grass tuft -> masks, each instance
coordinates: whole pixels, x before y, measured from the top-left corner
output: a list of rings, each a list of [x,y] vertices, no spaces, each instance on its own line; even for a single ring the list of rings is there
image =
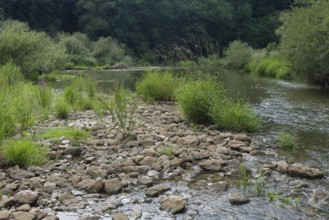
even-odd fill
[[[294,135],[291,134],[287,132],[284,132],[279,135],[279,143],[282,148],[288,149],[292,149],[295,145],[296,140]]]
[[[79,140],[87,138],[90,136],[90,133],[86,131],[82,130],[78,130],[71,128],[52,128],[54,129],[50,129],[43,133],[38,136],[43,139],[59,138],[63,137],[69,139]]]

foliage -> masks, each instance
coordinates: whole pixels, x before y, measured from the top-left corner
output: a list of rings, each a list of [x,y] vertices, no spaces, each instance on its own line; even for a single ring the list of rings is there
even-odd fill
[[[221,101],[224,99],[224,90],[222,84],[217,80],[213,78],[209,77],[207,79],[193,80],[188,81],[183,85],[178,88],[176,96],[181,110],[187,119],[194,123],[209,124],[212,120],[209,114],[210,109],[214,102]]]
[[[161,157],[161,155],[165,155],[169,157],[173,156],[174,152],[173,147],[169,145],[165,145],[167,146],[160,148],[158,151],[158,153]]]
[[[145,101],[149,102],[160,101],[170,101],[174,100],[175,88],[176,90],[178,79],[173,76],[171,72],[169,72],[151,71],[153,72],[148,72],[136,85],[136,91],[138,95],[142,97]]]
[[[286,132],[282,132],[284,133],[280,133],[279,138],[279,143],[282,148],[289,149],[293,148],[295,145],[296,140],[295,136],[290,133]]]
[[[40,165],[46,162],[47,160],[47,156],[49,152],[49,149],[45,147],[40,146],[34,143],[29,139],[22,139],[18,140],[9,140],[5,142],[1,148],[1,152],[5,157],[7,162],[12,166],[18,165],[22,167],[25,167],[31,165]]]
[[[327,85],[329,81],[329,68],[328,64],[329,54],[329,1],[305,1],[308,3],[306,8],[304,4],[298,4],[289,11],[286,12],[281,15],[280,19],[283,24],[277,31],[277,32],[281,38],[280,49],[285,58],[291,65],[293,69],[299,77],[307,80],[311,83],[322,85]]]
[[[247,187],[251,186],[251,175],[249,170],[247,169],[246,168],[244,164],[245,163],[241,163],[240,168],[240,173],[242,177],[241,178],[241,184],[243,187]]]
[[[45,132],[40,134],[39,137],[43,139],[59,138],[63,137],[69,139],[79,140],[87,138],[90,136],[90,133],[86,131],[82,130],[79,130],[71,128],[52,128],[54,129],[49,129]]]
[[[59,98],[56,103],[55,108],[55,113],[58,118],[63,119],[67,119],[68,117],[69,112],[70,108],[68,103],[63,98]]]
[[[235,102],[229,99],[228,100],[215,102],[211,107],[209,114],[216,125],[220,129],[225,129],[238,132],[244,131],[253,132],[258,130],[260,126],[260,122],[259,118],[255,114],[254,110],[249,107],[248,104],[242,103],[241,101]]]
[[[65,61],[65,53],[63,49],[52,41],[45,33],[30,30],[26,24],[15,21],[5,21],[0,24],[0,63],[3,64],[12,61],[16,66],[20,67],[21,71],[26,74],[31,74],[34,72],[49,72],[53,69],[61,67]]]
[[[101,95],[98,99],[101,107],[109,112],[111,117],[114,128],[118,128],[122,130],[126,135],[133,129],[135,123],[133,119],[137,106],[132,100],[131,92],[126,89],[122,86],[118,84],[115,84],[114,87],[113,95],[105,97],[105,96],[101,97]]]
[[[240,40],[236,40],[232,42],[231,42],[228,47],[224,52],[225,57],[226,61],[232,68],[239,69],[251,61],[252,57],[252,52],[253,50],[247,43],[239,41]]]
[[[281,58],[277,55],[269,54],[268,56],[260,55],[254,57],[251,62],[246,65],[245,68],[246,71],[252,74],[260,76],[265,76],[280,79],[290,80],[294,78],[294,75],[290,66],[288,62]]]

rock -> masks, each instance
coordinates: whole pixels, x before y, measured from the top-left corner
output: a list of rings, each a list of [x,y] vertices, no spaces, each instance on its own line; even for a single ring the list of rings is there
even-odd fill
[[[24,190],[26,191],[21,191],[15,194],[13,198],[13,201],[19,204],[24,204],[35,205],[37,203],[38,197],[39,196],[37,192],[35,192],[28,190]]]
[[[249,142],[250,144],[251,140],[251,137],[250,137],[245,134],[238,134],[236,135],[235,135],[233,139],[237,141],[245,142]]]
[[[146,156],[144,159],[139,162],[139,164],[144,165],[149,165],[149,166],[157,161],[157,159],[153,157],[149,156]]]
[[[10,215],[8,211],[0,211],[0,220],[9,220],[10,219]]]
[[[104,190],[107,194],[112,195],[116,194],[120,192],[122,188],[122,184],[121,181],[117,178],[115,178],[110,180],[104,181]]]
[[[221,170],[221,168],[224,163],[224,161],[222,160],[217,160],[211,159],[213,160],[209,160],[202,162],[201,161],[198,165],[203,169],[209,171],[215,171],[217,172]]]
[[[217,183],[212,183],[208,184],[208,187],[214,190],[222,192],[227,191],[228,185],[228,183],[224,181],[221,181]]]
[[[239,205],[246,204],[250,202],[250,200],[247,196],[237,193],[232,193],[234,194],[230,194],[229,197],[229,202],[233,205]]]
[[[174,159],[170,161],[170,166],[174,168],[180,167],[184,167],[185,165],[185,161],[183,159],[179,158],[174,158]]]
[[[178,140],[178,143],[184,145],[188,145],[192,147],[194,147],[198,146],[199,142],[199,140],[197,136],[193,135],[189,135],[187,136],[186,136]]]
[[[6,199],[2,198],[4,199],[0,200],[0,209],[3,208],[7,208],[13,205],[14,203],[13,199],[12,198]]]
[[[157,153],[153,148],[150,148],[143,150],[143,153],[142,151],[143,155],[147,156],[151,156],[152,157],[157,155]]]
[[[76,187],[79,189],[87,189],[90,185],[94,184],[95,181],[91,179],[88,179],[84,180],[78,183]]]
[[[56,189],[56,183],[48,182],[47,181],[44,185],[43,190],[44,188],[44,191],[48,193],[52,193],[52,191]]]
[[[287,173],[288,169],[288,164],[284,161],[280,161],[276,163],[276,170],[281,173]]]
[[[115,220],[129,220],[128,216],[126,214],[119,212],[121,213],[116,213],[112,215],[112,219]]]
[[[31,206],[29,204],[25,204],[23,205],[22,205],[16,208],[16,211],[25,211],[26,212],[30,210]]]
[[[9,172],[9,176],[11,179],[18,180],[27,179],[35,176],[34,173],[24,170],[19,169],[19,167],[17,166],[15,167],[10,169]]]
[[[150,177],[146,176],[142,176],[138,179],[138,183],[144,185],[148,186],[152,186],[153,184],[153,179]]]
[[[142,216],[142,211],[140,210],[134,210],[131,214],[131,219],[134,220],[140,219]]]
[[[160,195],[162,193],[167,191],[171,189],[170,187],[163,185],[156,185],[158,186],[154,186],[150,188],[149,188],[145,194],[148,197],[156,197]]]
[[[181,196],[170,196],[160,201],[160,210],[164,210],[173,214],[175,214],[183,210],[185,207],[187,203],[187,199]]]
[[[65,183],[65,175],[63,174],[54,173],[47,177],[46,181],[49,182],[53,182],[57,184],[55,185],[60,187],[64,185]]]
[[[159,178],[160,173],[158,171],[154,170],[149,170],[151,171],[148,171],[146,175],[149,177],[156,179]]]
[[[13,219],[16,220],[35,220],[36,218],[36,213],[24,212],[16,212],[12,214]]]
[[[42,219],[43,220],[58,220],[60,219],[56,216],[48,216]]]
[[[303,165],[299,163],[292,164],[294,165],[289,166],[288,171],[288,175],[292,176],[296,176],[301,177],[312,179],[319,178],[323,178],[324,176],[324,175],[320,169],[316,168],[309,167],[305,165]]]
[[[81,148],[72,146],[67,146],[69,147],[66,147],[63,153],[65,155],[72,155],[74,157],[76,156],[80,156],[82,152],[82,149]]]
[[[244,142],[233,140],[229,142],[228,145],[232,150],[240,150],[241,147],[247,147],[247,146]]]
[[[140,143],[138,144],[144,147],[147,147],[155,145],[155,141],[151,139],[144,139],[146,140],[141,140],[137,143]]]
[[[92,184],[87,187],[86,191],[89,193],[98,193],[103,190],[104,186],[104,184],[102,178],[98,177]]]

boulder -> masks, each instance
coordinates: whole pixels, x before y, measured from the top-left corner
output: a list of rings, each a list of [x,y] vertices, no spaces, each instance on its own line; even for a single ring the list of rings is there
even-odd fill
[[[38,197],[39,196],[37,192],[35,192],[28,190],[24,190],[26,191],[21,191],[17,193],[14,195],[13,200],[14,202],[20,204],[24,204],[35,205],[37,203]]]
[[[224,161],[222,160],[216,160],[213,159],[205,161],[199,163],[199,166],[203,169],[209,171],[216,171],[216,172],[220,171],[222,166],[224,163]]]
[[[283,161],[280,161],[276,163],[276,170],[281,173],[287,173],[288,169],[288,165],[287,162]]]
[[[10,219],[10,215],[8,211],[0,211],[0,220],[9,220]]]
[[[35,220],[36,218],[36,213],[24,212],[14,212],[12,215],[13,219],[16,220]]]
[[[98,193],[103,190],[104,186],[104,182],[103,182],[102,178],[99,177],[89,185],[86,190],[89,193]]]
[[[76,156],[80,156],[82,152],[82,149],[81,148],[72,146],[67,146],[69,147],[66,147],[63,153],[65,155],[72,155],[74,157]]]
[[[233,193],[229,195],[229,202],[233,205],[239,205],[246,204],[250,202],[250,200],[247,196],[237,193]]]
[[[324,176],[323,172],[320,169],[316,168],[309,167],[305,165],[303,165],[299,163],[292,164],[294,165],[289,166],[288,171],[288,175],[292,176],[296,176],[306,178],[312,179],[319,178],[323,178]]]
[[[126,214],[119,212],[121,213],[116,213],[112,215],[112,219],[115,220],[129,220],[128,216]]]
[[[173,214],[175,214],[183,210],[185,207],[187,203],[187,199],[185,197],[179,196],[170,196],[160,201],[160,210],[164,210]]]
[[[148,197],[156,197],[160,195],[162,193],[167,191],[171,189],[170,187],[163,185],[156,185],[158,186],[154,186],[150,188],[149,188],[145,194]]]
[[[104,190],[107,194],[112,195],[117,194],[121,191],[122,187],[122,183],[121,182],[118,178],[115,178],[110,180],[104,181]]]

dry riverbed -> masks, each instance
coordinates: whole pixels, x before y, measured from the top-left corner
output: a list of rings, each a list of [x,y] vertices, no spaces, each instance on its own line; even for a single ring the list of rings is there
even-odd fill
[[[280,217],[281,209],[270,203],[266,196],[260,197],[241,189],[242,176],[240,167],[246,158],[255,158],[265,154],[269,149],[254,143],[249,135],[218,131],[212,127],[191,125],[182,117],[173,103],[159,103],[155,105],[141,104],[136,111],[136,126],[130,135],[126,137],[116,129],[112,128],[109,115],[101,118],[91,111],[72,113],[67,121],[54,119],[38,125],[36,129],[40,131],[59,126],[68,126],[80,129],[89,129],[93,136],[77,144],[73,141],[65,139],[50,139],[42,142],[51,149],[53,161],[43,166],[24,169],[17,167],[5,167],[0,170],[0,188],[4,196],[0,204],[0,220],[67,219],[182,219],[236,219]],[[308,187],[312,188],[306,196],[308,200],[322,199],[328,205],[328,194],[312,187],[312,181],[323,178],[324,174],[318,169],[298,164],[288,164],[286,161],[275,161],[261,166],[263,181],[273,184],[286,183],[290,191]],[[267,203],[272,213],[268,215],[257,213],[258,209],[253,210],[253,203],[258,204]],[[305,213],[298,215],[298,209],[291,213],[297,217],[307,217]],[[256,171],[247,169],[246,173],[256,176]]]

